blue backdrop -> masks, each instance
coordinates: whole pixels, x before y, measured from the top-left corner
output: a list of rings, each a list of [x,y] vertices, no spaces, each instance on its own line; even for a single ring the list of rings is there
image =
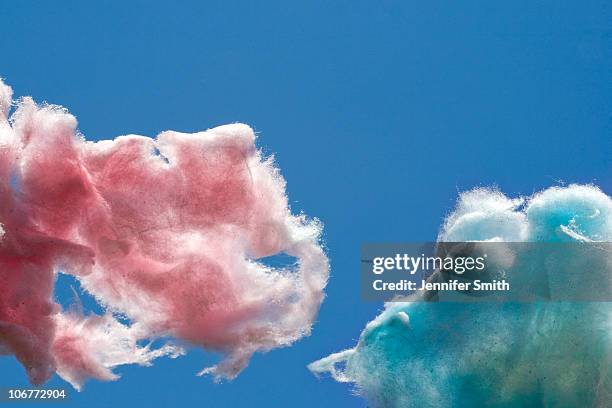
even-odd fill
[[[0,73],[20,96],[32,95],[39,101],[62,104],[78,117],[80,129],[90,141],[130,133],[153,136],[166,129],[191,132],[238,120],[250,124],[259,132],[259,145],[268,153],[274,153],[288,183],[288,192],[294,211],[316,216],[325,223],[325,238],[332,266],[332,277],[313,335],[288,348],[256,356],[248,368],[233,382],[218,384],[194,374],[211,361],[211,356],[199,351],[177,360],[160,359],[153,368],[119,367],[123,379],[113,383],[89,382],[82,393],[72,392],[70,405],[83,407],[136,406],[281,407],[365,407],[365,402],[351,394],[349,386],[314,378],[305,367],[309,362],[354,344],[364,326],[383,305],[363,303],[359,297],[359,244],[363,241],[414,241],[435,239],[441,222],[453,206],[458,190],[496,184],[507,194],[529,194],[547,186],[569,182],[594,182],[611,193],[612,111],[612,7],[609,2],[514,1],[495,5],[488,1],[476,2],[350,1],[268,2],[230,1],[159,2],[150,0],[126,2],[3,2],[0,8]],[[0,358],[0,386],[26,385],[24,370],[10,357]],[[69,292],[64,282],[57,295],[64,304]],[[48,386],[65,386],[56,376]]]

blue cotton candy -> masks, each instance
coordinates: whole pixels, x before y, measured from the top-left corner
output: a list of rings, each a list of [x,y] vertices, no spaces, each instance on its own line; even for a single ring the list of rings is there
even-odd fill
[[[534,406],[573,407],[607,407],[612,402],[612,302],[476,303],[455,303],[398,302],[387,304],[386,309],[364,329],[355,348],[331,355],[309,365],[309,369],[316,374],[330,373],[336,381],[353,383],[357,391],[374,407],[460,407],[483,406],[517,407]],[[572,242],[612,242],[612,199],[594,186],[572,185],[564,188],[550,188],[529,198],[510,199],[496,190],[478,189],[461,194],[455,210],[446,220],[438,237],[440,241]],[[602,249],[590,262],[603,268],[602,285],[611,286],[612,254]],[[589,272],[570,270],[567,264],[547,264],[555,279],[563,279],[567,274]],[[528,263],[530,259],[516,259],[518,265]]]

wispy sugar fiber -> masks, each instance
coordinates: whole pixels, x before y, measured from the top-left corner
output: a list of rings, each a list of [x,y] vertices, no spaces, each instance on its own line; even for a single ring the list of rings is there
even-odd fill
[[[355,348],[331,355],[308,366],[315,374],[328,373],[337,381],[354,383],[357,392],[367,399],[372,407],[566,407],[609,407],[612,400],[612,304],[608,302],[465,303],[426,303],[413,298],[406,302],[389,303],[384,311],[365,327]],[[445,242],[478,241],[529,242],[612,242],[612,199],[596,187],[587,185],[550,188],[525,199],[510,199],[497,190],[478,189],[462,193],[455,209],[443,225],[438,240]],[[545,263],[551,281],[567,279],[571,274],[601,271],[601,286],[609,288],[612,283],[612,255],[604,249],[596,253],[586,269],[576,270],[559,259],[550,256]],[[505,254],[489,254],[489,261],[508,261]],[[509,259],[516,265],[530,264],[528,259]],[[537,251],[529,254],[537,259]]]
[[[287,345],[310,333],[328,278],[328,262],[320,243],[321,223],[290,212],[283,179],[271,158],[264,158],[256,148],[254,131],[244,124],[232,124],[193,134],[165,131],[154,139],[136,135],[122,136],[110,141],[88,142],[76,132],[77,120],[62,107],[36,104],[30,97],[19,100],[11,117],[12,89],[0,82],[0,352],[17,356],[33,384],[45,383],[55,371],[78,389],[88,377],[111,381],[117,377],[112,368],[122,364],[149,365],[157,356],[177,356],[184,351],[171,343],[156,349],[141,346],[144,340],[168,338],[220,352],[224,356],[218,365],[202,370],[219,378],[233,378],[245,367],[253,353]],[[104,316],[84,315],[77,308],[65,312],[53,300],[54,282],[59,271],[75,276],[81,284],[108,312]],[[282,267],[267,266],[262,258],[280,254],[295,256],[295,264]],[[115,318],[119,315],[129,318],[129,324]]]

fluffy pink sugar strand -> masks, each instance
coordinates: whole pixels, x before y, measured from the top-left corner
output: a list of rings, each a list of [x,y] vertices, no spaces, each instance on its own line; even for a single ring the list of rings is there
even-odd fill
[[[247,364],[253,353],[288,345],[309,333],[322,299],[328,276],[328,260],[320,245],[321,223],[291,214],[285,192],[285,182],[270,157],[265,160],[255,146],[255,135],[248,126],[236,123],[193,134],[165,131],[154,140],[143,136],[123,136],[111,141],[87,142],[76,134],[76,119],[58,106],[37,106],[29,97],[21,100],[9,122],[6,117],[11,100],[11,89],[1,84],[0,89],[0,216],[3,232],[0,243],[0,350],[15,355],[24,365],[32,382],[43,383],[55,370],[78,389],[87,378],[114,380],[113,366],[134,363],[144,365],[163,355],[178,356],[182,350],[170,344],[155,350],[139,346],[142,340],[166,337],[220,352],[225,356],[218,365],[202,370],[218,379],[235,377]],[[104,316],[84,316],[75,311],[63,312],[53,301],[53,283],[58,270],[76,276],[84,287],[109,312]],[[257,259],[282,253],[296,257],[296,264],[281,268],[268,267]],[[130,319],[129,325],[118,322],[111,313],[118,313]]]

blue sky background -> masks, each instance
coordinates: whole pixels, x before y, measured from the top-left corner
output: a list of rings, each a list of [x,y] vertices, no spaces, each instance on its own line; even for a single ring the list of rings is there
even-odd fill
[[[153,136],[166,129],[190,132],[240,120],[260,131],[259,146],[275,155],[287,183],[293,209],[318,217],[325,223],[325,237],[332,264],[332,277],[313,335],[288,348],[257,356],[234,382],[219,384],[194,375],[212,359],[199,350],[178,360],[159,359],[152,368],[121,367],[122,380],[112,383],[89,382],[80,394],[73,392],[70,406],[224,406],[360,407],[366,403],[351,395],[349,386],[314,378],[305,367],[310,361],[354,345],[364,326],[383,305],[363,303],[359,297],[359,246],[362,241],[414,241],[435,239],[441,221],[452,208],[458,191],[477,186],[497,185],[508,194],[527,194],[561,182],[596,182],[610,195],[612,184],[610,160],[612,151],[612,5],[608,2],[515,1],[494,5],[490,2],[386,1],[235,2],[231,1],[156,2],[146,1],[55,2],[7,1],[0,3],[0,73],[20,96],[32,95],[39,101],[62,104],[78,117],[80,129],[90,141],[130,133]],[[0,358],[0,386],[26,386],[25,373],[12,357]],[[56,377],[47,386],[66,385]],[[65,302],[65,286],[58,295]]]

